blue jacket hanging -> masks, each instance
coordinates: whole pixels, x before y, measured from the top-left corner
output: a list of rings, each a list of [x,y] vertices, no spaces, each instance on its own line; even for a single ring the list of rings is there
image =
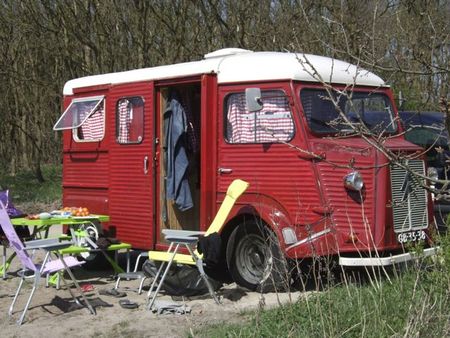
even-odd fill
[[[186,152],[186,137],[187,123],[184,109],[180,102],[176,93],[172,91],[169,96],[166,109],[164,113],[164,122],[165,142],[164,147],[165,151],[166,177],[166,198],[174,200],[179,210],[184,211],[193,207],[193,203],[188,180],[188,171],[189,161]]]

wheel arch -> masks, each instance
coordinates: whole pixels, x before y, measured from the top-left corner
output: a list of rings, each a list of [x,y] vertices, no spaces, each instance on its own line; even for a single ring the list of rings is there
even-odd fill
[[[265,292],[280,289],[284,290],[289,288],[290,282],[289,264],[285,249],[285,245],[279,224],[273,217],[274,213],[280,216],[280,211],[272,208],[255,208],[250,205],[241,209],[239,214],[234,215],[224,228],[221,234],[222,242],[222,254],[230,279],[239,285],[252,290],[258,290]]]
[[[280,250],[286,255],[285,250],[287,245],[285,243],[282,231],[284,227],[291,227],[292,223],[290,221],[284,208],[277,202],[269,197],[258,195],[258,200],[256,201],[247,199],[245,204],[234,213],[231,218],[226,224],[221,232],[223,254],[226,254],[226,250],[229,240],[233,240],[232,235],[234,231],[239,225],[251,220],[255,220],[260,221],[263,226],[273,233],[276,237],[280,246]]]

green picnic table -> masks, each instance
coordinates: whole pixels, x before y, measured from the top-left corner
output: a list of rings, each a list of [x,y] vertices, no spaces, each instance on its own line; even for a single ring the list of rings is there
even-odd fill
[[[108,222],[110,218],[106,215],[93,214],[88,216],[72,217],[52,217],[44,219],[30,219],[26,217],[10,219],[14,226],[25,226],[32,228],[31,235],[32,239],[41,238],[47,238],[51,227],[57,225],[63,225],[68,226],[71,236],[65,235],[61,236],[61,240],[71,240],[75,244],[58,252],[62,254],[78,254],[94,252],[101,252],[111,265],[116,273],[122,273],[125,271],[117,264],[117,254],[119,250],[127,250],[127,266],[126,271],[129,272],[129,252],[131,245],[127,243],[122,243],[112,244],[105,248],[100,249],[90,238],[88,233],[84,230],[78,227],[88,223],[99,222],[101,223]],[[6,272],[15,256],[15,253],[6,259],[6,250],[4,250],[3,264],[0,268],[0,274],[6,279]],[[105,251],[116,252],[114,261]]]

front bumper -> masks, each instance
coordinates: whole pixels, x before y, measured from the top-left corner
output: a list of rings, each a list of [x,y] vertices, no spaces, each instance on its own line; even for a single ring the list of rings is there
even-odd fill
[[[342,266],[388,266],[413,260],[424,257],[427,257],[435,255],[440,251],[440,247],[432,247],[430,248],[424,249],[422,253],[418,254],[414,252],[410,252],[401,254],[394,255],[387,257],[339,257],[339,264]]]

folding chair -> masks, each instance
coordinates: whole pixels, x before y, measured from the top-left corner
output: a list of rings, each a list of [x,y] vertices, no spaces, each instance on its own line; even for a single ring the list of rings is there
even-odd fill
[[[136,279],[140,280],[139,286],[137,290],[139,295],[140,294],[142,293],[143,284],[147,278],[143,271],[138,271],[139,264],[141,259],[147,257],[148,257],[148,252],[143,252],[138,255],[133,272],[131,272],[119,273],[117,277],[116,283],[114,289],[117,290],[122,279],[132,280],[136,280]]]
[[[50,274],[60,271],[65,270],[72,280],[91,314],[95,314],[95,310],[86,298],[74,276],[70,268],[82,265],[85,262],[79,262],[75,257],[64,257],[57,251],[71,245],[71,242],[59,242],[58,238],[36,240],[25,242],[25,246],[21,241],[16,232],[5,209],[4,205],[0,201],[0,225],[4,232],[10,244],[10,247],[15,251],[23,266],[23,270],[18,273],[21,279],[13,300],[9,310],[9,315],[12,315],[14,307],[26,278],[34,278],[33,286],[25,306],[17,323],[21,325],[31,302],[33,296],[42,277],[46,277]],[[46,251],[46,254],[42,264],[35,264],[28,253],[29,250],[35,250],[42,249]],[[62,280],[64,284],[69,291],[72,297],[77,304],[81,305],[75,296],[62,275]],[[51,260],[50,253],[54,253],[58,259]]]
[[[12,261],[15,257],[15,252],[7,258],[7,247],[9,246],[9,242],[2,232],[0,230],[0,244],[3,248],[2,264],[0,267],[0,274],[2,275],[2,279],[7,279],[7,271]],[[12,199],[8,189],[0,192],[0,200],[3,204],[6,209],[9,216],[17,217],[23,215],[22,211],[16,208],[12,202]],[[23,240],[31,240],[30,234],[28,228],[22,229],[23,230],[27,230],[18,232],[19,237]]]
[[[206,232],[199,231],[179,230],[164,229],[162,232],[169,244],[169,249],[165,252],[149,251],[149,259],[162,262],[155,276],[147,295],[149,301],[148,306],[148,310],[152,309],[154,303],[172,263],[194,265],[197,267],[201,277],[205,282],[208,288],[210,294],[217,304],[221,304],[220,303],[205,273],[203,266],[203,256],[194,248],[201,236],[208,236],[214,233],[220,232],[232,209],[238,198],[247,190],[249,183],[239,179],[235,179],[229,186],[224,200],[221,205],[213,221]],[[183,246],[188,250],[189,254],[178,254],[179,246]],[[155,291],[152,290],[158,284]]]

